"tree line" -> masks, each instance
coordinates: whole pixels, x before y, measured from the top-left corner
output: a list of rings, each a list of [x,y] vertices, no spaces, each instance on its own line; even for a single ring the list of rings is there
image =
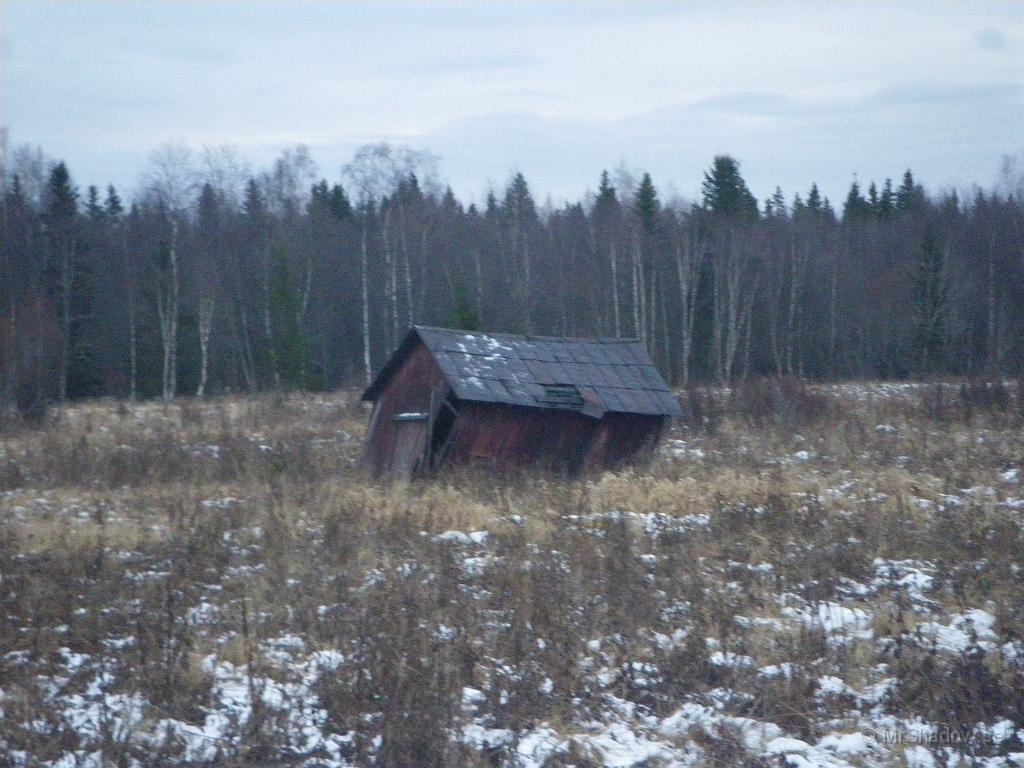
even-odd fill
[[[0,222],[0,400],[25,412],[57,400],[103,396],[146,398],[276,389],[320,389],[365,383],[413,322],[540,335],[637,337],[645,343],[664,374],[678,386],[765,375],[824,379],[945,375],[1004,376],[1024,371],[1024,187],[1021,158],[1006,158],[1001,185],[963,198],[953,191],[928,194],[908,169],[897,182],[852,183],[842,206],[834,206],[816,187],[788,198],[779,190],[762,202],[749,191],[736,158],[716,156],[705,173],[699,202],[663,198],[649,173],[602,172],[593,193],[559,206],[539,204],[521,172],[479,204],[466,205],[438,180],[433,156],[385,144],[362,146],[334,182],[319,177],[306,147],[289,148],[266,170],[253,172],[231,148],[193,150],[170,143],[155,151],[136,195],[125,201],[113,186],[78,188],[66,165],[27,145],[5,154]]]

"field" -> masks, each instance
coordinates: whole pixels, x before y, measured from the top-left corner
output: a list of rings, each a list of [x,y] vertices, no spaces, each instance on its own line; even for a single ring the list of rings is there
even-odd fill
[[[732,393],[689,392],[690,420],[674,428],[649,466],[574,480],[531,473],[497,477],[469,470],[402,487],[370,482],[356,468],[367,413],[351,393],[144,404],[93,402],[53,411],[41,425],[7,424],[0,441],[0,766],[216,765],[389,766],[888,766],[1024,766],[1024,395],[1011,390],[865,383],[819,387],[752,385]]]

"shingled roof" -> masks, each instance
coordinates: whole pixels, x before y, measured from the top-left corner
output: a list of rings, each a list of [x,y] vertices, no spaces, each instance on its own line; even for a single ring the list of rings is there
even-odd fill
[[[416,343],[421,340],[440,368],[457,399],[540,408],[574,410],[595,417],[611,412],[664,416],[682,416],[677,400],[659,374],[642,343],[634,339],[601,338],[583,339],[470,332],[416,325],[411,330],[363,395],[361,399],[373,401]]]

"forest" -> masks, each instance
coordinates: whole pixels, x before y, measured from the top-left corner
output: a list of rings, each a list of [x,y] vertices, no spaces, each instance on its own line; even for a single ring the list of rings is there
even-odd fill
[[[626,170],[595,173],[595,189],[574,203],[539,203],[524,174],[515,173],[479,205],[462,203],[438,176],[435,156],[388,143],[362,146],[333,181],[321,177],[307,147],[286,149],[266,170],[252,171],[238,151],[224,147],[195,150],[171,142],[153,151],[145,175],[130,200],[112,186],[80,185],[67,165],[26,144],[5,153],[0,240],[0,399],[7,409],[36,414],[50,402],[108,396],[137,399],[274,390],[321,390],[365,383],[412,323],[541,335],[635,337],[644,341],[667,379],[679,387],[762,376],[790,376],[817,380],[1012,376],[1024,369],[1024,161],[1007,156],[1000,179],[991,189],[928,191],[908,169],[884,180],[853,180],[844,201],[830,202],[813,183],[804,191],[756,200],[742,176],[740,160],[724,154],[709,160],[697,201],[662,193],[651,174]]]

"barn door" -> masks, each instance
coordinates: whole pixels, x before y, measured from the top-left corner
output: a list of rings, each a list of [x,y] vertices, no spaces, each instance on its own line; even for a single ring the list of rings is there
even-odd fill
[[[408,413],[395,416],[395,448],[392,456],[390,473],[393,478],[399,480],[409,480],[420,472],[422,462],[425,452],[428,420],[427,414],[417,413]]]

